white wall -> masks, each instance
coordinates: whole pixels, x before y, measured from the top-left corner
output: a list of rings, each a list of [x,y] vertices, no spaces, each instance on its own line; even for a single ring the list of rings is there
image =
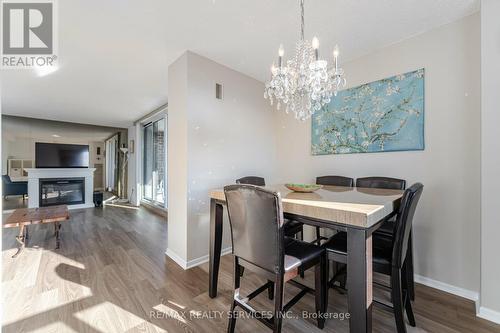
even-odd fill
[[[388,176],[406,179],[409,184],[419,181],[425,186],[414,224],[415,270],[417,274],[471,291],[473,296],[478,290],[479,276],[480,160],[479,156],[480,138],[480,101],[479,14],[464,19],[382,49],[365,57],[343,64],[350,87],[421,68],[425,68],[425,151],[316,156],[311,156],[311,121],[300,122],[282,112],[277,113],[278,156],[280,182],[314,182],[316,176],[332,174],[354,177],[373,176]]]
[[[186,52],[182,56],[169,66],[168,75],[169,114],[168,129],[168,154],[172,157],[167,159],[168,167],[168,205],[169,209],[168,216],[168,242],[167,254],[179,263],[183,266],[182,262],[186,263],[188,259],[187,255],[188,239],[187,229],[188,227],[188,207],[187,203],[188,193],[187,189],[188,185],[188,136],[187,123],[188,111],[187,107],[188,99],[188,73],[187,68],[188,56]]]
[[[183,257],[178,251],[185,249],[177,244],[183,236],[186,243],[186,260],[188,264],[206,257],[208,253],[209,209],[208,191],[234,182],[237,178],[247,175],[259,175],[265,177],[267,182],[274,182],[275,158],[274,114],[263,97],[263,84],[247,76],[188,51],[169,68],[169,117],[168,126],[169,132],[168,145],[169,157],[168,161],[169,203],[169,230],[168,249]],[[222,83],[224,100],[215,99],[215,83]],[[230,246],[227,226],[223,248]]]
[[[500,167],[500,141],[498,137],[498,127],[500,123],[500,24],[499,16],[500,10],[500,0],[483,0],[481,4],[481,70],[482,74],[481,83],[481,113],[481,140],[482,144],[481,155],[482,188],[481,194],[481,283],[480,304],[479,315],[483,317],[500,323],[500,261],[498,257],[500,253],[500,218],[498,214],[498,205],[500,201],[500,179],[499,175]]]
[[[35,154],[34,150],[35,146],[35,140],[28,138],[2,138],[2,174],[7,174],[7,160],[10,158],[23,159],[34,160]]]

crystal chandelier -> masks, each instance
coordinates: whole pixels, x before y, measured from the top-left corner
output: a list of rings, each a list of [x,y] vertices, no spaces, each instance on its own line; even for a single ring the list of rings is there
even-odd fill
[[[315,36],[311,42],[304,39],[304,0],[300,0],[301,16],[301,39],[297,43],[294,57],[284,64],[284,50],[281,44],[279,48],[278,66],[273,65],[271,68],[271,80],[266,82],[264,96],[270,100],[271,106],[276,99],[278,111],[282,103],[285,104],[285,112],[294,112],[297,119],[304,120],[310,118],[313,114],[331,101],[332,95],[336,96],[338,91],[346,86],[346,81],[343,69],[338,67],[338,61],[339,51],[338,46],[334,46],[333,55],[334,65],[329,69],[327,61],[319,58],[319,40]]]

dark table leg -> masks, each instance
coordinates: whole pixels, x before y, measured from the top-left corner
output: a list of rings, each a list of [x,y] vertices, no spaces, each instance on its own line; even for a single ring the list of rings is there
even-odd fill
[[[211,199],[210,208],[210,238],[209,261],[209,295],[212,299],[217,296],[217,289],[219,268],[220,262],[222,239],[223,210],[222,205],[215,200],[216,199]]]
[[[55,222],[55,231],[56,241],[56,245],[55,249],[59,249],[60,247],[60,232],[61,224],[60,226],[59,222]]]
[[[350,332],[360,333],[363,332],[371,332],[372,314],[372,238],[368,236],[366,231],[362,229],[349,228],[347,232],[348,237],[347,244],[347,266],[348,310],[350,314]]]

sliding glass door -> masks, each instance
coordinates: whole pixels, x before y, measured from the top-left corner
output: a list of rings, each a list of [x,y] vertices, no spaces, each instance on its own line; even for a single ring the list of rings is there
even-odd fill
[[[166,121],[164,117],[144,125],[143,132],[143,199],[162,207],[166,207]]]

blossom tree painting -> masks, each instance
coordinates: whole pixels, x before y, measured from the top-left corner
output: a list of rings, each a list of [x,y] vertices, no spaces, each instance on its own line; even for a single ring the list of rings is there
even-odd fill
[[[395,76],[341,91],[326,105],[312,116],[312,155],[376,152],[412,150],[424,150],[424,68],[415,71]]]

